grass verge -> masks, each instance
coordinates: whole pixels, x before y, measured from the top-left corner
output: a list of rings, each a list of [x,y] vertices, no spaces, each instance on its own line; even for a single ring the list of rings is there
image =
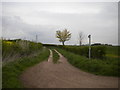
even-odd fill
[[[92,59],[90,60],[87,58],[73,53],[59,48],[56,48],[57,50],[67,58],[69,63],[70,63],[74,66],[84,71],[92,73],[97,75],[110,76],[115,76],[120,77],[120,74],[118,70],[120,69],[120,67],[118,65],[119,62],[120,64],[119,60],[106,60]]]
[[[54,65],[56,63],[58,63],[59,56],[57,52],[55,50],[51,50],[53,51],[53,61]]]
[[[47,60],[47,59],[49,56],[49,50],[47,48],[43,48],[45,49],[41,49],[43,50],[41,51],[40,52],[37,56],[31,57],[25,57],[18,60],[16,60],[12,62],[7,63],[7,64],[2,67],[2,77],[3,75],[2,80],[2,87],[5,88],[22,88],[24,87],[21,82],[20,83],[19,77],[22,73],[23,71],[27,69],[27,68],[32,66],[38,63],[44,61],[42,60]]]

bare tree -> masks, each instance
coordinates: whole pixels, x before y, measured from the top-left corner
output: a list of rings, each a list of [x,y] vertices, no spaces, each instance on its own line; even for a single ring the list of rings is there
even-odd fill
[[[81,47],[84,37],[84,33],[82,32],[81,32],[79,34],[79,43]]]
[[[56,31],[56,37],[58,38],[61,43],[62,41],[63,46],[65,42],[66,41],[70,40],[71,36],[71,33],[66,29],[62,31],[57,30],[59,31]]]

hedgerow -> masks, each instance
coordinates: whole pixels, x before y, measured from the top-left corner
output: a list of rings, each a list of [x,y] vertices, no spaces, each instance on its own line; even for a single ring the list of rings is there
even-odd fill
[[[74,53],[82,56],[88,57],[89,55],[89,46],[58,46],[61,47],[61,48]],[[106,51],[106,47],[101,45],[99,46],[91,46],[91,58],[93,58],[104,59],[105,57]]]

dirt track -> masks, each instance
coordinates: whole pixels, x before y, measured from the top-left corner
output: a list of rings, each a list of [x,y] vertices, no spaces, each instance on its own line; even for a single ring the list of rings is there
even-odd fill
[[[28,69],[24,72],[23,73],[20,78],[22,82],[26,88],[117,88],[118,86],[118,78],[112,77],[98,76],[88,73],[82,71],[74,67],[68,63],[66,58],[64,58],[59,52],[60,57],[59,62],[61,62],[57,64],[53,64],[52,59],[52,51],[48,60],[36,65],[37,66],[32,67]]]

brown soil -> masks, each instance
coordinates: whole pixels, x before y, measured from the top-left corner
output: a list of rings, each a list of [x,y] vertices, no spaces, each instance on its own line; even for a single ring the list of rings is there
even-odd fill
[[[52,61],[52,52],[50,49],[50,56],[48,60],[38,64],[35,66],[28,69],[24,72],[23,73],[20,78],[23,84],[26,88],[118,88],[118,78],[114,77],[99,76],[88,73],[81,70],[72,66],[72,65],[68,63],[66,58],[64,57],[58,52],[60,56],[59,62],[61,63],[55,64]]]

